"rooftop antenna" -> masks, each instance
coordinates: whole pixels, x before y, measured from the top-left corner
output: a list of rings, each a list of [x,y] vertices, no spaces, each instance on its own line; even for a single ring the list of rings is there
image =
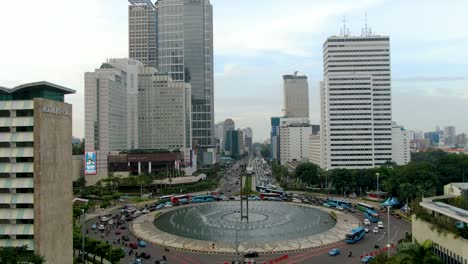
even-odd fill
[[[367,22],[367,12],[365,12],[365,24],[361,35],[366,37],[371,36],[372,36],[372,32],[370,27],[368,27]]]
[[[341,30],[340,31],[340,36],[344,37],[348,37],[349,35],[349,30],[346,26],[346,18],[347,17],[343,16],[343,21],[342,19],[343,25],[343,26]]]

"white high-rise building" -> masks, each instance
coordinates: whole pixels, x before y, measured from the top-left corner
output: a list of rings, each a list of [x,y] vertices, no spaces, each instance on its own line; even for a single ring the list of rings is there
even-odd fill
[[[283,75],[283,108],[284,116],[288,118],[303,118],[301,117],[309,118],[309,104],[308,85],[307,76],[303,75],[297,75],[297,71],[292,75]]]
[[[147,149],[179,149],[187,153],[192,144],[191,139],[191,117],[190,84],[182,82],[173,81],[168,74],[158,74],[154,67],[145,67],[144,71],[140,76],[140,83],[138,96],[139,112],[138,117],[140,148]]]
[[[107,62],[111,65],[117,68],[125,70],[127,74],[127,99],[126,97],[127,105],[127,149],[139,149],[138,138],[138,85],[139,75],[143,70],[144,65],[140,61],[123,58],[119,58],[117,59],[111,59]]]
[[[320,135],[317,135],[311,134],[309,140],[309,161],[321,167],[322,166],[321,161],[321,152]]]
[[[308,118],[281,118],[280,123],[279,132],[280,144],[280,161],[281,165],[285,165],[287,162],[294,161],[308,161],[310,149],[309,144],[309,139],[312,132],[312,127],[309,122]]]
[[[398,165],[405,165],[411,161],[410,144],[412,137],[412,132],[404,129],[404,127],[399,125],[398,126],[396,122],[392,122],[392,160]]]
[[[107,156],[109,152],[123,150],[127,148],[127,85],[127,71],[119,64],[103,63],[101,67],[93,72],[85,72],[85,151],[96,151],[97,155],[97,173],[107,174]]]
[[[323,45],[324,79],[320,86],[321,104],[321,143],[322,167],[330,169],[337,168],[369,168],[378,166],[392,159],[391,91],[390,56],[389,36],[377,36],[367,33],[363,36],[358,37],[345,35],[340,37],[334,36],[327,38]]]

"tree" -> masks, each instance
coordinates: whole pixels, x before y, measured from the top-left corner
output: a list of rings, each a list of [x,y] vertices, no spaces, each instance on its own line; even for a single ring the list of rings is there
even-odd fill
[[[321,175],[320,169],[317,165],[309,162],[303,162],[305,163],[300,163],[295,169],[294,174],[296,178],[300,179],[301,182],[310,185],[315,185],[319,183],[319,179],[320,173]]]
[[[8,264],[27,263],[37,264],[41,264],[45,263],[44,257],[36,255],[35,256],[34,252],[27,249],[27,246],[22,246],[20,247],[0,247],[0,263]]]
[[[347,190],[348,189],[349,181],[352,177],[352,173],[351,170],[345,169],[335,169],[331,171],[331,176],[330,178],[332,182],[332,186],[335,188],[335,192],[337,193],[341,193]]]
[[[393,264],[401,263],[404,264],[443,264],[442,260],[437,256],[433,253],[432,241],[427,240],[420,244],[419,245],[418,241],[414,241],[414,243],[404,243],[398,246],[398,253],[390,263]]]

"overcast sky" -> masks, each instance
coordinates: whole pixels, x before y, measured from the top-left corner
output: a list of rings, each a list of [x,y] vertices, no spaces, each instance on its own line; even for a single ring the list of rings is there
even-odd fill
[[[214,10],[215,94],[215,122],[230,118],[234,119],[237,127],[252,126],[255,140],[263,140],[269,137],[270,117],[281,115],[282,93],[282,75],[296,71],[309,76],[311,122],[319,124],[318,82],[322,79],[322,44],[329,35],[338,35],[344,15],[352,35],[360,35],[366,12],[368,24],[376,34],[390,36],[391,44],[392,90],[393,119],[407,128],[415,130],[433,130],[435,126],[455,125],[458,132],[468,132],[468,32],[465,26],[468,7],[468,1],[394,0],[390,1],[376,0],[287,0],[211,0]],[[0,8],[0,86],[11,87],[28,82],[45,80],[75,89],[77,93],[66,100],[74,105],[73,135],[79,137],[84,137],[84,71],[92,71],[108,58],[128,57],[128,20],[127,0],[43,0],[26,2],[2,1]]]

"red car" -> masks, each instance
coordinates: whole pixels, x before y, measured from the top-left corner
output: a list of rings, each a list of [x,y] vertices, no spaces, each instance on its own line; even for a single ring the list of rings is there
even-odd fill
[[[147,253],[143,252],[139,255],[141,258],[148,259],[152,258],[151,257],[151,255]]]
[[[132,243],[129,243],[129,247],[133,249],[138,249],[138,247],[137,243],[134,242],[130,242]]]

